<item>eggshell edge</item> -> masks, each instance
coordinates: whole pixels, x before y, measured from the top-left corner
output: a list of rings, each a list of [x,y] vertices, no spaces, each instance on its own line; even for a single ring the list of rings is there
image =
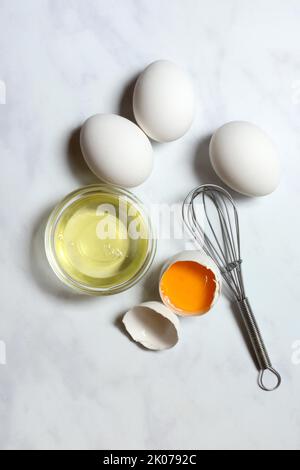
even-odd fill
[[[176,346],[179,341],[180,337],[180,323],[178,318],[172,310],[168,308],[165,304],[157,301],[149,301],[135,306],[128,310],[123,317],[122,322],[124,325],[127,332],[132,338],[136,342],[142,344],[145,348],[156,351],[160,351],[170,349]],[[174,344],[167,348],[163,347],[154,347],[153,344],[142,340],[129,329],[128,328],[128,324],[126,320],[126,316],[131,312],[133,308],[137,308],[138,307],[142,307],[148,309],[153,312],[160,315],[168,320],[174,327],[176,332],[177,340]]]
[[[222,287],[222,277],[219,269],[213,260],[207,255],[203,251],[197,250],[187,250],[179,253],[175,255],[168,260],[163,267],[160,275],[159,284],[159,291],[161,299],[165,307],[169,309],[177,315],[184,317],[190,317],[199,316],[203,315],[207,313],[213,308],[220,296]],[[161,281],[164,274],[170,267],[170,266],[179,261],[193,261],[198,263],[203,266],[212,271],[215,277],[216,281],[216,288],[213,300],[208,310],[204,312],[189,314],[191,313],[181,313],[180,311],[176,310],[164,300],[164,297],[161,290]]]

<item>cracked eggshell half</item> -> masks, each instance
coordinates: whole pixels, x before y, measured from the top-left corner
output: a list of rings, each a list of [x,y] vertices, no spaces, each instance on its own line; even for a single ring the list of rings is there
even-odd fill
[[[180,325],[177,316],[161,302],[154,301],[150,302],[146,302],[132,308],[123,316],[123,323],[127,331],[134,341],[139,343],[148,349],[155,350],[163,350],[171,348],[176,345],[179,339],[179,331]]]
[[[178,315],[183,316],[195,316],[202,315],[210,311],[217,301],[221,292],[222,280],[221,274],[217,266],[211,258],[201,251],[195,250],[187,250],[176,255],[167,262],[162,271],[159,283],[159,290],[161,298],[166,307],[170,309]]]

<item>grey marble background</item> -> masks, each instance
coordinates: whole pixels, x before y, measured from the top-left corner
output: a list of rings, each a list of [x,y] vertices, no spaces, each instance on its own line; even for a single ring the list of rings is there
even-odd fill
[[[26,0],[0,0],[0,154],[1,158],[0,209],[0,343],[6,351],[6,365],[0,364],[0,449],[132,449],[136,448],[201,449],[300,449],[300,344],[300,272],[299,268],[300,108],[300,2],[296,0],[208,0]],[[147,202],[179,203],[191,188],[201,183],[218,181],[207,161],[208,139],[212,132],[226,121],[240,119],[255,122],[272,135],[280,151],[283,169],[282,185],[272,196],[257,200],[239,198],[246,280],[249,294],[274,362],[283,375],[283,385],[277,393],[265,394],[256,385],[257,374],[241,333],[239,324],[225,298],[204,318],[182,321],[182,340],[174,350],[158,354],[142,351],[120,331],[120,315],[137,302],[156,297],[157,272],[162,261],[183,247],[182,242],[160,242],[155,264],[149,276],[136,288],[111,298],[88,298],[75,296],[58,283],[46,263],[42,243],[43,226],[52,206],[70,191],[95,180],[84,164],[78,148],[78,128],[87,117],[98,112],[116,112],[131,117],[130,97],[133,80],[148,63],[159,58],[171,59],[185,67],[194,81],[197,94],[197,115],[191,131],[179,141],[165,145],[155,145],[155,169],[150,179],[135,192]]]

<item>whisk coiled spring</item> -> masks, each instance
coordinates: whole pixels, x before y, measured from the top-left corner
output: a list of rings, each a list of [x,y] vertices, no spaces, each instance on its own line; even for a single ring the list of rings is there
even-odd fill
[[[233,199],[229,193],[219,186],[213,185],[203,185],[189,193],[183,204],[183,219],[185,224],[195,240],[205,253],[213,259],[220,271],[227,286],[235,299],[243,319],[257,359],[260,370],[258,382],[260,387],[266,391],[273,391],[281,385],[281,378],[278,372],[273,368],[258,326],[248,300],[246,296],[242,272],[242,263],[240,245],[240,234],[238,212]],[[276,378],[276,384],[270,388],[264,384],[264,375],[266,371],[272,372]]]

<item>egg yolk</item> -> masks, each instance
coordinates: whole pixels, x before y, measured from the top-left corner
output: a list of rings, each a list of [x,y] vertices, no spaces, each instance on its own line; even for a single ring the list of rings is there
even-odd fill
[[[216,281],[214,273],[209,269],[196,262],[190,261],[178,261],[170,266],[163,275],[160,284],[160,290],[163,297],[170,307],[183,314],[189,315],[206,313],[212,305],[216,289]]]

